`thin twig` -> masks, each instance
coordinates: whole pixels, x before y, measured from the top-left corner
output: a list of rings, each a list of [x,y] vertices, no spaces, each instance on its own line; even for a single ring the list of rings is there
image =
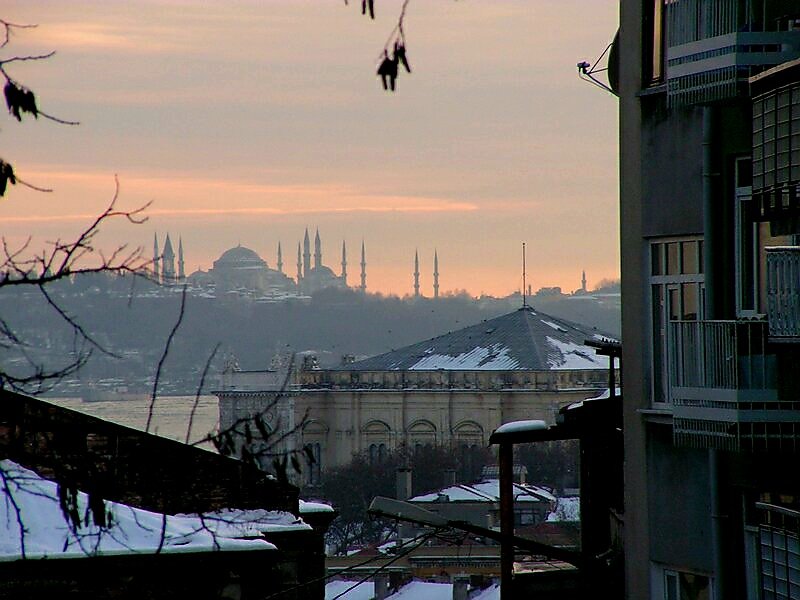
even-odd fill
[[[197,388],[194,402],[190,414],[185,441],[186,444],[189,444],[193,422],[199,403],[201,394],[204,386],[206,377],[212,362],[221,344],[217,343],[213,349],[206,362]]]
[[[182,286],[180,309],[178,317],[166,341],[162,355],[158,363],[151,396],[146,424],[145,432],[149,433],[154,411],[160,377],[163,366],[167,358],[176,333],[182,322],[185,312],[185,306],[187,294],[187,285]]]

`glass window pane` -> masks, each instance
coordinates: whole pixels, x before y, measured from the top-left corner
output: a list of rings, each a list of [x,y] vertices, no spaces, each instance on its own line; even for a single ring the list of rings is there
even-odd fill
[[[681,317],[679,288],[668,288],[668,310],[669,320],[679,320]]]
[[[697,243],[693,241],[688,242],[681,242],[681,255],[682,265],[681,272],[684,274],[694,274],[698,272],[698,266]]]
[[[652,263],[651,268],[652,275],[657,276],[663,274],[663,270],[662,253],[663,245],[658,243],[651,244],[651,259]]]
[[[682,284],[681,288],[682,302],[682,315],[683,320],[698,320],[698,288],[697,284]]]
[[[666,243],[666,270],[668,275],[674,275],[679,274],[680,270],[679,257],[679,243],[676,242]]]

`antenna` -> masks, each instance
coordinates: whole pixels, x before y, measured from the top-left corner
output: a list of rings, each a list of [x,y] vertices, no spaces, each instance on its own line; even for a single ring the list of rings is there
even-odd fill
[[[522,295],[523,301],[522,306],[523,308],[527,307],[526,296],[527,287],[526,280],[526,245],[524,241],[522,244],[522,262],[523,288]]]

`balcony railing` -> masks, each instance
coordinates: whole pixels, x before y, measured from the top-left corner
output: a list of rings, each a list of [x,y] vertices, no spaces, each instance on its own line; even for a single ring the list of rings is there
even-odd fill
[[[775,384],[774,357],[766,353],[767,338],[764,321],[672,321],[670,325],[670,394],[674,403],[681,400],[702,401],[737,402],[745,399],[749,401],[775,401]],[[713,398],[709,398],[709,390],[714,390]]]
[[[793,30],[795,24],[787,19],[771,21],[765,25],[748,19],[745,11],[740,10],[740,0],[679,0],[667,3],[667,92],[670,105],[685,105],[706,103],[733,97],[746,90],[746,79],[766,68],[800,57],[800,31]]]
[[[766,247],[767,283],[767,314],[770,338],[774,341],[795,341],[800,342],[800,246]]]
[[[778,376],[775,356],[768,340],[766,321],[674,321],[670,323],[668,345],[669,399],[673,406],[673,438],[676,445],[734,450],[751,450],[800,449],[800,401],[779,399]]]

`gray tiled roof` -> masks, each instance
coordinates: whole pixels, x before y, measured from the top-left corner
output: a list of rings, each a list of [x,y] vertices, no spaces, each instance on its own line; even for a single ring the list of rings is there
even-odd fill
[[[421,342],[347,365],[342,369],[367,371],[408,370],[537,370],[608,369],[608,358],[596,355],[594,349],[584,344],[585,339],[611,339],[594,330],[538,312],[528,306],[502,316]]]

